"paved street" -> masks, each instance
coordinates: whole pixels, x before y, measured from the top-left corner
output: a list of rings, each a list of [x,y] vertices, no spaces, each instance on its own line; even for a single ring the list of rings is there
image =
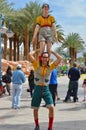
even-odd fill
[[[83,95],[83,90],[82,86],[81,88],[82,80],[79,81],[79,102],[75,103],[71,102],[72,103],[63,103],[63,100],[66,94],[68,85],[68,78],[65,76],[60,76],[62,77],[58,77],[59,84],[58,89],[59,96],[61,100],[57,102],[55,109],[55,118],[54,123],[53,130],[86,130],[86,106],[85,102],[82,102],[84,96]],[[1,98],[0,99],[0,130],[17,130],[15,129],[22,130],[34,130],[34,125],[32,109],[30,107],[31,100],[30,96],[28,92],[26,92],[27,86],[28,85],[27,80],[23,87],[23,91],[21,101],[21,108],[18,110],[11,109],[11,96],[5,95]],[[47,130],[48,120],[48,110],[45,108],[41,106],[39,112],[40,130]],[[44,103],[43,100],[41,105],[45,104]]]

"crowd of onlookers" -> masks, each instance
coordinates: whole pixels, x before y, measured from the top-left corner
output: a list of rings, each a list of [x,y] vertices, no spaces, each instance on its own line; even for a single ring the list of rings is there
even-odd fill
[[[68,72],[69,68],[70,68],[68,64],[63,64],[65,65],[59,65],[58,68],[58,75],[65,75],[66,74],[67,76]],[[77,65],[78,70],[79,68],[80,74],[86,74],[86,66]]]
[[[79,68],[81,73],[82,74],[86,74],[86,66],[83,66]]]

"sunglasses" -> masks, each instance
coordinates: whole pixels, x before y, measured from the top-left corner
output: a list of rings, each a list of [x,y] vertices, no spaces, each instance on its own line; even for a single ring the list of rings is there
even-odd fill
[[[44,58],[50,58],[48,57],[41,57]]]

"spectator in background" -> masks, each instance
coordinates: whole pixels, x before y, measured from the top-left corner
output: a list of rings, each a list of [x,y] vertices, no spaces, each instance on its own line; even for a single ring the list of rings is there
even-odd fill
[[[55,107],[56,102],[55,104],[56,100],[56,96],[58,101],[60,98],[58,96],[57,86],[58,86],[57,74],[57,72],[58,74],[57,69],[53,69],[53,71],[52,71],[49,84],[49,88],[52,95],[54,105]]]
[[[11,80],[12,74],[12,70],[10,66],[9,65],[6,71],[6,78],[7,76],[6,86],[7,92],[9,93],[9,97],[11,94],[10,90],[11,84]]]
[[[12,92],[12,108],[15,109],[19,109],[20,107],[20,100],[22,92],[22,83],[26,82],[25,81],[25,76],[21,69],[23,67],[19,64],[18,64],[16,69],[13,73],[12,78],[13,87]]]
[[[78,81],[80,77],[80,73],[77,67],[77,64],[75,63],[73,63],[73,67],[70,68],[68,73],[68,77],[70,80],[69,81],[69,85],[66,97],[65,98],[64,102],[68,102],[69,98],[70,100],[71,92],[73,92],[73,101],[76,102],[77,100],[78,84]]]
[[[34,87],[34,70],[32,70],[31,69],[30,74],[28,77],[29,88],[30,90],[29,91],[32,98],[32,94]]]
[[[83,86],[84,92],[84,97],[83,101],[86,101],[86,77],[83,81],[82,88]]]

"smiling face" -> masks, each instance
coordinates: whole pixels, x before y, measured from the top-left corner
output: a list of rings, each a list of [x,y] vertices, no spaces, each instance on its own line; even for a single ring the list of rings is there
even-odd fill
[[[49,7],[46,5],[45,4],[42,8],[43,15],[46,16],[47,16],[49,11]]]
[[[49,55],[46,51],[46,53],[43,53],[42,58],[42,65],[48,66],[47,65],[49,61]]]

